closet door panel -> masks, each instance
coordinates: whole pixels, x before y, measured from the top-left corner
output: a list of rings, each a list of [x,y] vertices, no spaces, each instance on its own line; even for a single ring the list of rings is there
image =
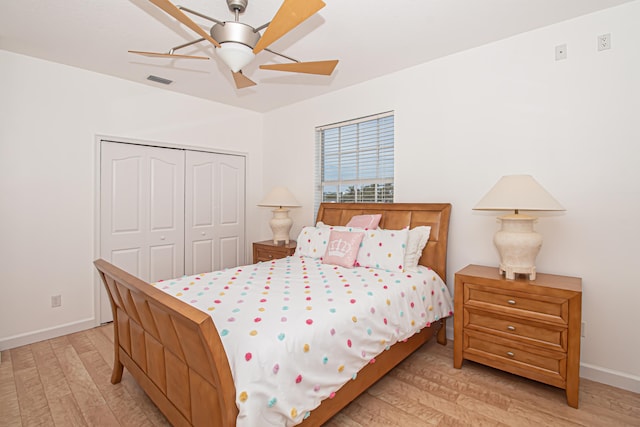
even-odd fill
[[[191,266],[192,271],[186,274],[195,274],[205,272],[214,271],[213,262],[213,256],[214,250],[213,246],[214,242],[211,238],[206,240],[192,241],[192,259],[188,262]]]
[[[234,267],[239,265],[243,265],[245,261],[239,261],[243,258],[240,250],[242,246],[240,242],[238,237],[229,237],[227,238],[221,238],[219,244],[220,250],[218,251],[219,255],[219,262],[221,266],[221,269]]]
[[[219,169],[220,187],[219,222],[216,229],[216,237],[220,244],[221,251],[218,258],[219,268],[226,268],[245,264],[244,252],[245,198],[245,158],[237,156],[226,156],[220,159]]]
[[[143,171],[142,159],[141,156],[133,156],[129,157],[112,159],[111,165],[111,171],[104,171],[106,177],[110,172],[112,188],[110,192],[111,201],[112,217],[110,232],[114,235],[118,235],[138,233],[142,232],[140,227],[141,207],[139,203],[141,187],[141,175]]]
[[[148,229],[149,264],[149,281],[153,282],[177,277],[184,275],[184,151],[178,150],[149,147],[155,149],[150,153],[149,160],[150,169],[149,178],[149,206]]]
[[[186,274],[196,274],[244,264],[244,157],[206,152],[188,151],[186,155],[186,189],[185,244]],[[231,246],[222,240],[228,238],[235,241]]]
[[[184,183],[182,176],[183,165],[169,162],[155,156],[150,157],[150,230],[153,231],[175,230],[181,222],[182,213],[183,209],[178,209],[178,205],[182,205],[182,190]]]
[[[240,224],[243,218],[242,214],[244,203],[244,192],[240,192],[240,187],[244,185],[243,181],[244,175],[244,161],[240,165],[236,158],[227,158],[221,159],[220,166],[220,196],[223,203],[220,203],[220,225],[236,227]]]
[[[188,153],[190,159],[197,161],[194,157],[201,160],[199,164],[190,164],[192,179],[189,186],[192,196],[190,206],[192,211],[193,223],[193,227],[213,227],[213,217],[215,174],[215,166],[213,162],[209,157],[214,156],[201,153],[203,155],[198,155],[194,153]]]
[[[150,273],[149,282],[156,282],[160,280],[175,278],[183,274],[177,274],[177,266],[183,264],[183,255],[182,251],[178,252],[175,244],[171,244],[167,245],[156,245],[151,247],[149,255],[150,261]]]
[[[178,277],[184,274],[184,151],[105,141],[101,141],[100,178],[100,257],[146,281],[153,281]],[[108,298],[101,286],[100,321],[112,321]]]
[[[133,275],[139,277],[141,266],[141,251],[139,247],[138,248],[115,250],[110,252],[111,262]],[[100,255],[106,259],[107,257]]]
[[[214,204],[217,166],[216,161],[216,155],[211,153],[189,151],[186,155],[186,178],[185,201],[186,210],[185,221],[185,266],[187,275],[201,273],[215,270],[213,255],[216,251],[214,247]]]

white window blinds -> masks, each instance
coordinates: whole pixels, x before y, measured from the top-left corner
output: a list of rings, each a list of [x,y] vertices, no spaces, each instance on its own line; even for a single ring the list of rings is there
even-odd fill
[[[376,115],[316,128],[316,158],[317,162],[316,175],[316,206],[321,202],[353,202],[388,203],[393,202],[394,192],[394,118],[393,111]]]

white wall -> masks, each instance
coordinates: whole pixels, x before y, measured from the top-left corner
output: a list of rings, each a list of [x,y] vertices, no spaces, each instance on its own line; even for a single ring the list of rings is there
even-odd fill
[[[396,189],[398,202],[451,202],[453,206],[447,281],[452,284],[454,272],[469,263],[496,265],[497,254],[490,240],[497,227],[495,216],[470,210],[501,175],[530,172],[568,209],[564,215],[540,218],[537,228],[546,238],[536,266],[542,271],[583,277],[583,319],[587,325],[582,345],[583,376],[640,391],[640,341],[635,326],[640,323],[640,290],[629,267],[635,265],[640,228],[635,218],[640,207],[640,169],[636,166],[638,155],[640,96],[639,1],[494,43],[262,115],[0,50],[0,348],[94,325],[95,272],[91,263],[95,255],[95,224],[96,134],[247,152],[247,242],[269,238],[269,209],[254,206],[272,186],[286,184],[304,206],[291,212],[295,222],[292,236],[313,220],[314,126],[391,110],[396,113]],[[596,36],[611,32],[613,49],[597,53]],[[554,46],[568,44],[568,60],[554,62]],[[63,307],[50,309],[50,296],[63,294]]]
[[[396,149],[396,202],[449,202],[453,203],[447,281],[452,285],[454,272],[470,263],[497,265],[497,253],[492,243],[497,215],[471,211],[474,205],[502,175],[521,173],[531,174],[568,209],[564,214],[539,218],[537,228],[545,238],[537,263],[538,271],[583,277],[583,320],[586,324],[586,336],[582,342],[582,375],[640,392],[640,341],[638,337],[640,290],[632,266],[638,263],[640,231],[637,219],[640,208],[640,125],[640,46],[640,2],[634,2],[457,54],[265,114],[265,188],[286,183],[304,207],[291,212],[295,222],[292,236],[313,220],[314,127],[321,125],[395,109]],[[597,52],[597,35],[611,32],[612,50]],[[555,62],[554,46],[565,43],[568,48],[568,60]]]
[[[92,262],[97,254],[95,250],[96,152],[97,148],[96,135],[104,135],[247,153],[247,206],[254,206],[261,195],[262,163],[262,115],[216,103],[0,50],[0,345],[1,349],[95,325],[94,298],[97,277]],[[254,225],[254,209],[247,209],[247,257],[250,252],[250,243],[259,232]],[[62,294],[62,307],[52,309],[50,297],[55,294]]]

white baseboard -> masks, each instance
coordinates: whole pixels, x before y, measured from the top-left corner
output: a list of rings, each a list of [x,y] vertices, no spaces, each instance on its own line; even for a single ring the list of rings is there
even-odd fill
[[[606,384],[615,387],[637,393],[640,393],[640,377],[627,373],[608,369],[588,364],[581,363],[580,376],[583,378]]]
[[[23,334],[0,339],[0,351],[6,350],[61,336],[96,327],[95,318],[90,318],[74,322]]]

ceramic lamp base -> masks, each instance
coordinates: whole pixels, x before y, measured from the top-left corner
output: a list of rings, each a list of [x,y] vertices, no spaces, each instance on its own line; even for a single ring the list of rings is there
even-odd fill
[[[290,241],[289,235],[292,225],[293,221],[288,217],[288,213],[289,209],[283,208],[278,208],[273,210],[273,216],[270,222],[270,226],[272,230],[273,235],[273,239],[274,245],[283,240],[287,245]]]
[[[528,274],[530,280],[535,280],[536,274],[535,260],[539,252],[542,245],[542,236],[534,230],[533,225],[537,217],[525,215],[515,214],[499,217],[502,227],[494,236],[494,242],[500,255],[500,262],[499,269],[501,274],[504,273],[507,279],[515,279],[515,274]]]

